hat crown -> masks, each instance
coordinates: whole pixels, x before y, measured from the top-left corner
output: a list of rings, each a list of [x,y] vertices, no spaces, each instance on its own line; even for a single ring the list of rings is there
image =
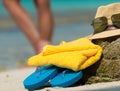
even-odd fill
[[[120,3],[112,3],[114,4],[110,4],[105,6],[100,6],[97,11],[95,18],[99,17],[103,17],[104,16],[108,18],[109,19],[112,15],[120,13]]]

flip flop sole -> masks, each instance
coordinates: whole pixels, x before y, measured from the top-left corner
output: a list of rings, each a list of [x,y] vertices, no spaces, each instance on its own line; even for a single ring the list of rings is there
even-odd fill
[[[67,87],[72,85],[78,81],[82,78],[82,71],[75,72],[70,70],[65,70],[65,71],[59,74],[52,79],[50,81],[51,86],[56,87],[54,86],[63,87]]]
[[[53,66],[46,66],[38,69],[26,78],[23,82],[25,88],[31,90],[37,89],[38,88],[42,86],[46,83],[58,73],[58,68]]]

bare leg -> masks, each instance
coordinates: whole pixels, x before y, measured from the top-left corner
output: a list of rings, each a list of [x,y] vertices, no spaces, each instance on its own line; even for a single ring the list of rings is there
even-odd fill
[[[47,42],[51,42],[51,40],[53,32],[53,26],[54,22],[53,24],[53,18],[52,13],[50,7],[50,0],[34,0],[35,2],[36,7],[38,12],[38,16],[39,28],[39,33],[42,35],[40,36],[42,40]]]
[[[28,38],[33,46],[36,52],[37,53],[41,52],[43,47],[46,43],[44,44],[42,40],[42,38],[40,41],[40,36],[36,28],[31,19],[29,15],[21,6],[19,2],[21,0],[8,0],[10,1],[6,0],[3,0],[3,3],[4,5],[8,10],[16,22],[17,24],[22,30]]]

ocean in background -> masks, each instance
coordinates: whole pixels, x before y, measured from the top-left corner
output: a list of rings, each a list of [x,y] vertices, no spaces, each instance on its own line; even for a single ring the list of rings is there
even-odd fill
[[[27,39],[21,31],[16,27],[14,28],[12,28],[6,29],[0,32],[0,68],[1,70],[6,69],[11,69],[21,67],[23,66],[21,65],[26,63],[28,58],[33,55],[34,55],[32,47]],[[93,32],[92,30],[92,26],[91,28],[90,24],[86,23],[75,23],[77,24],[73,23],[75,24],[64,24],[56,25],[55,27],[54,36],[53,34],[53,39],[52,43],[55,45],[60,44],[58,43],[64,40],[65,41],[69,41],[80,38],[81,37],[87,36],[88,35],[92,33]]]
[[[119,2],[120,0],[51,0],[51,5],[52,9],[55,19],[56,23],[55,25],[53,38],[52,43],[55,45],[59,44],[60,41],[69,41],[83,37],[93,33],[93,29],[91,25],[91,22],[94,17],[97,7],[101,5],[104,5],[115,2]],[[34,52],[32,47],[27,39],[17,26],[15,24],[11,18],[9,14],[3,6],[2,4],[2,0],[0,0],[0,70],[7,69],[11,69],[20,67],[27,62],[27,60],[30,56],[34,55]],[[22,0],[21,4],[22,4],[25,9],[29,11],[29,13],[34,17],[32,18],[36,18],[36,12],[35,7],[33,3],[33,0]]]
[[[67,11],[77,11],[85,9],[91,10],[95,9],[101,5],[104,5],[117,2],[120,2],[120,0],[49,0],[51,1],[51,5],[53,12],[53,13],[57,13]],[[20,0],[22,1],[21,4],[24,5],[22,6],[26,8],[26,10],[33,14],[34,13],[36,13],[35,7],[33,1],[35,0]],[[8,14],[2,4],[2,0],[0,0],[0,15],[8,15]]]

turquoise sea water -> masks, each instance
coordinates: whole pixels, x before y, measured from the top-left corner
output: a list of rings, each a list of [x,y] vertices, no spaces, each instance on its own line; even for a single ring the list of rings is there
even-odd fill
[[[54,13],[56,12],[71,11],[83,9],[90,9],[88,10],[96,9],[98,6],[103,5],[110,4],[111,3],[120,2],[120,0],[50,0],[51,2],[51,6]],[[33,0],[20,0],[22,1],[21,4],[31,13],[36,13],[35,8],[33,2]],[[2,4],[2,0],[0,0],[0,15],[4,15],[2,14],[7,15],[8,14]]]

